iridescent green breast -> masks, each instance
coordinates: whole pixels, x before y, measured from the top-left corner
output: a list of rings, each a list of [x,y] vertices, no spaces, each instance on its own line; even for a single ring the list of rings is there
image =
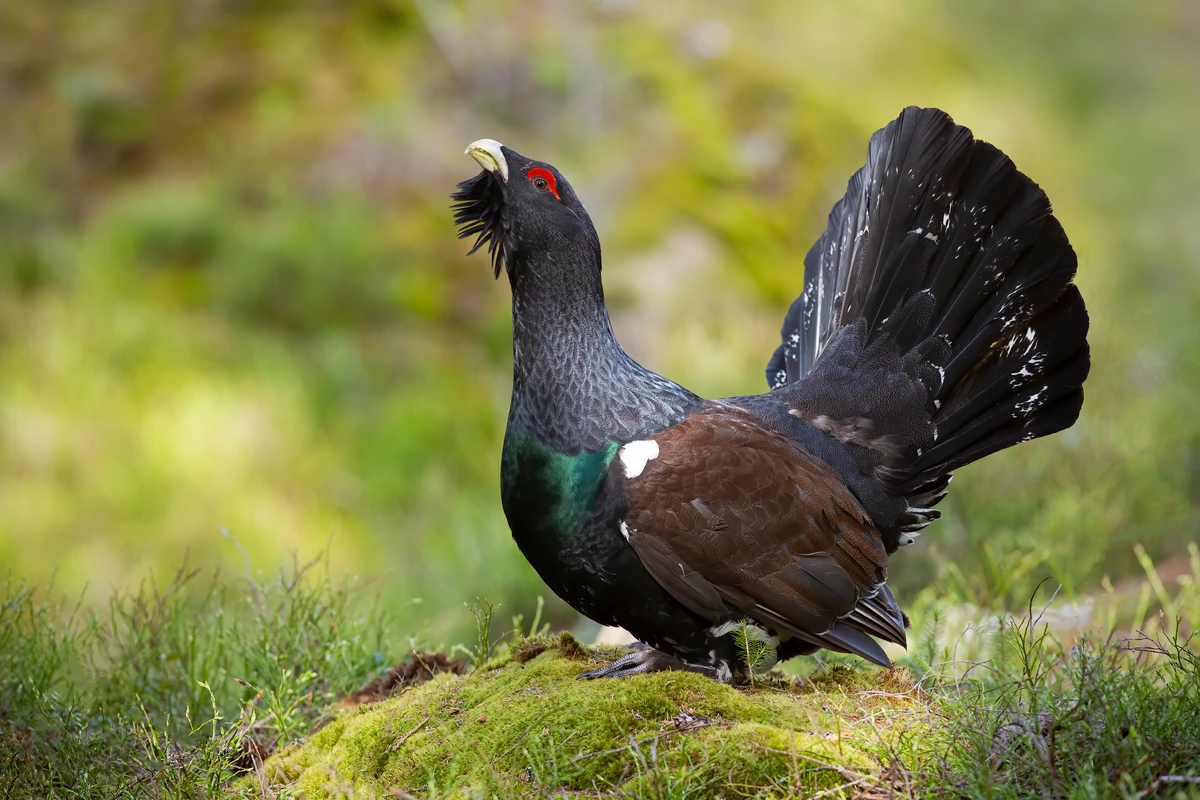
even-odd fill
[[[501,489],[504,508],[516,538],[554,539],[575,534],[585,522],[595,503],[598,492],[611,462],[618,450],[620,444],[610,441],[602,451],[583,451],[573,455],[552,450],[532,435],[508,430],[504,444],[501,469]]]

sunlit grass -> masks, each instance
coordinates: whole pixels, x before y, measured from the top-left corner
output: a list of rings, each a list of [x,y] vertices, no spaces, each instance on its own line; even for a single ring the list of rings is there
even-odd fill
[[[308,734],[336,699],[359,687],[391,661],[387,649],[393,643],[385,616],[360,583],[332,578],[317,561],[264,577],[239,579],[183,568],[163,584],[149,579],[133,590],[115,595],[105,609],[90,609],[51,587],[43,589],[8,580],[0,605],[0,773],[20,797],[200,797],[224,785],[235,773],[235,766]]]
[[[604,796],[695,797],[710,791],[768,797],[817,780],[836,797],[869,790],[901,797],[1132,797],[1157,791],[1200,792],[1200,634],[1195,634],[1196,582],[1178,580],[1169,589],[1152,569],[1145,584],[1152,599],[1137,621],[1121,611],[1104,619],[1133,631],[1060,631],[1047,624],[1058,601],[1043,599],[1018,616],[1001,616],[970,643],[937,609],[926,609],[911,652],[901,660],[909,672],[886,673],[839,655],[796,661],[805,678],[774,672],[758,677],[747,698],[789,691],[811,707],[796,733],[841,742],[860,755],[841,765],[833,750],[814,762],[811,750],[789,751],[786,742],[755,745],[757,756],[721,739],[725,723],[705,717],[660,741],[654,735],[595,742],[604,758],[593,758],[567,730],[534,738],[504,757],[516,772],[480,772],[470,753],[457,753],[452,770],[434,769],[418,796],[458,796],[482,774],[501,798],[591,784]],[[0,774],[13,798],[289,796],[291,767],[255,775],[264,757],[351,713],[336,704],[426,643],[403,635],[377,604],[378,588],[333,578],[319,561],[254,579],[181,569],[165,582],[147,581],[98,610],[70,595],[9,580],[0,601]],[[486,600],[474,603],[478,641],[451,649],[466,652],[477,667],[467,678],[449,678],[449,697],[459,697],[454,681],[469,681],[471,697],[492,704],[492,725],[502,725],[508,688],[489,700],[489,683],[550,649],[571,660],[586,655],[571,639],[547,638],[541,618],[502,617]],[[574,681],[582,663],[562,670],[564,682],[521,694],[539,729],[554,722],[552,704],[607,695],[604,684]],[[717,684],[689,679],[699,693],[671,715],[709,706],[702,695]],[[456,726],[459,700],[451,701],[432,724]],[[361,787],[376,779],[367,762],[346,780]],[[904,695],[899,706],[875,701]],[[737,762],[736,780],[723,767]]]

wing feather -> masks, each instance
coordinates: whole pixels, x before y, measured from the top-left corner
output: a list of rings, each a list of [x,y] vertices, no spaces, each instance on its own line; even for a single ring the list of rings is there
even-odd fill
[[[895,642],[895,626],[876,599],[884,588],[887,558],[883,543],[867,515],[833,468],[811,455],[796,442],[757,423],[750,412],[725,404],[706,408],[656,436],[659,452],[636,477],[621,479],[630,506],[625,524],[631,546],[656,581],[689,610],[717,624],[744,615],[783,634],[813,645],[856,654],[882,665],[888,658],[867,633]]]

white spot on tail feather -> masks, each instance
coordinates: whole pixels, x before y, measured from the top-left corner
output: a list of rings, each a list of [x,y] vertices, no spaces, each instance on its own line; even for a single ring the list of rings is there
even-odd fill
[[[1028,416],[1045,402],[1043,395],[1048,391],[1048,386],[1044,386],[1039,390],[1024,400],[1017,402],[1014,407],[1020,415]]]
[[[630,530],[627,525],[626,521],[621,521],[619,525],[620,531],[624,538],[629,542],[630,536]]]
[[[620,448],[619,456],[624,468],[624,474],[627,479],[637,478],[642,472],[649,461],[658,457],[660,450],[658,443],[652,440],[640,440],[625,444]]]

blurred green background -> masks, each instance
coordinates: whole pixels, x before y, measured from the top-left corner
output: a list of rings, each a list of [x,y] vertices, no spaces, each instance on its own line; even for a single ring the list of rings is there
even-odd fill
[[[893,562],[893,583],[905,604],[931,597],[993,609],[1024,605],[1034,585],[1048,575],[1075,598],[1141,575],[1135,543],[1168,570],[1200,536],[1200,6],[1186,0],[1064,2],[748,3],[612,0],[273,2],[266,0],[115,0],[93,4],[33,1],[0,3],[0,561],[18,577],[88,590],[95,601],[153,571],[165,577],[185,559],[239,573],[327,550],[334,569],[374,578],[401,625],[451,638],[471,622],[461,604],[480,595],[527,615],[544,589],[512,543],[498,503],[498,457],[510,386],[509,289],[454,236],[447,193],[478,169],[461,150],[485,135],[562,168],[589,207],[605,245],[607,293],[619,338],[638,360],[709,397],[759,391],[784,310],[801,287],[802,258],[865,152],[867,138],[908,104],[937,105],[1002,149],[1047,190],[1080,256],[1079,281],[1091,310],[1093,369],[1081,422],[1067,433],[1008,451],[959,473],[942,522]],[[569,625],[573,612],[554,601],[550,618]]]

